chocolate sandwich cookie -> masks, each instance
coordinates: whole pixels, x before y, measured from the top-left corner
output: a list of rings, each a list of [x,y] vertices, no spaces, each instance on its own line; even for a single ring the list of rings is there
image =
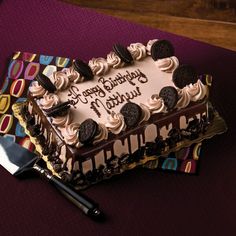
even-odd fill
[[[185,87],[186,85],[193,84],[197,82],[198,78],[197,74],[195,70],[192,66],[188,65],[181,65],[174,71],[172,79],[175,86],[181,89]]]
[[[49,92],[52,93],[56,91],[56,87],[55,86],[47,76],[41,73],[42,74],[38,74],[35,78],[41,86]]]
[[[133,127],[137,125],[141,118],[142,114],[142,110],[140,106],[134,103],[130,102],[128,102],[121,108],[120,112],[124,117],[125,123],[127,126],[128,127]]]
[[[168,110],[172,110],[176,105],[178,100],[178,93],[176,89],[174,87],[170,86],[165,86],[167,87],[163,87],[160,92],[159,95],[164,101],[164,103]]]
[[[79,59],[78,59],[74,61],[73,64],[75,70],[81,75],[86,79],[84,80],[89,80],[93,79],[93,73],[90,67],[86,63]]]
[[[116,54],[118,55],[121,60],[127,64],[128,64],[132,63],[133,59],[131,54],[128,50],[127,48],[120,44],[115,44],[114,46],[113,44],[113,49]]]
[[[51,116],[54,117],[59,116],[63,116],[67,113],[69,108],[70,108],[70,102],[68,101],[66,102],[65,102],[58,104],[57,105],[52,107],[52,108],[46,110],[46,112],[47,116]]]
[[[151,55],[154,61],[165,58],[169,57],[174,56],[174,48],[172,44],[167,40],[159,40],[154,43],[153,44],[151,48]]]
[[[99,129],[98,124],[92,119],[86,119],[86,120],[82,122],[79,128],[79,141],[84,144],[88,144],[92,143],[92,142],[94,138],[97,134]]]

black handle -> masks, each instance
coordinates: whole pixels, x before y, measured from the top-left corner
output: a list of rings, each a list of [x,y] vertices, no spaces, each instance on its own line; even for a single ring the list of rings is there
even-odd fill
[[[85,214],[96,217],[96,215],[100,214],[100,212],[98,209],[98,204],[93,202],[93,201],[84,195],[76,192],[62,182],[58,177],[53,175],[50,179],[49,182],[53,184],[59,191],[71,201],[85,213]]]
[[[41,176],[46,177],[52,185],[56,187],[63,195],[80,209],[87,215],[95,219],[97,219],[101,218],[102,214],[100,210],[98,208],[98,204],[94,202],[80,192],[76,192],[71,188],[63,183],[60,178],[56,176],[51,174],[48,170],[43,168],[36,164],[35,164],[33,168],[38,172],[39,172]]]

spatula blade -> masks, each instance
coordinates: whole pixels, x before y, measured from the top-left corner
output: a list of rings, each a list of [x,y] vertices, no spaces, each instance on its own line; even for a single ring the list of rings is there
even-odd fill
[[[38,158],[36,154],[19,145],[18,144],[11,141],[6,138],[0,136],[0,165],[1,165],[9,172],[13,175],[18,171],[27,167],[31,166],[35,163]]]
[[[63,183],[61,179],[56,176],[52,175],[48,170],[43,168],[39,166],[37,161],[41,159],[35,154],[15,143],[5,138],[0,136],[0,164],[14,176],[18,176],[28,170],[33,170],[37,172],[42,176],[49,180],[49,182],[53,184],[64,195],[73,203],[86,214],[95,219],[99,219],[103,216],[102,212],[98,209],[98,205],[80,193],[75,191],[71,188]]]

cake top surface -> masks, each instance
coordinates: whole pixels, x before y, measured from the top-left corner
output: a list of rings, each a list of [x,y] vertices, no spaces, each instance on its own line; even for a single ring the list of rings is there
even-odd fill
[[[197,101],[202,99],[206,96],[207,88],[197,77],[193,68],[189,66],[183,65],[179,66],[179,61],[174,55],[174,49],[171,43],[166,40],[151,40],[145,45],[138,43],[132,44],[126,48],[118,44],[114,45],[113,50],[108,54],[106,58],[92,58],[88,64],[80,60],[74,60],[72,67],[59,70],[53,65],[48,65],[44,70],[42,75],[36,77],[37,80],[33,82],[29,90],[52,124],[59,129],[63,137],[66,137],[72,133],[76,133],[73,140],[69,144],[74,144],[81,138],[76,132],[83,123],[82,127],[92,127],[96,131],[91,132],[92,140],[100,131],[99,140],[106,139],[109,131],[115,134],[122,132],[127,128],[132,128],[143,122],[147,121],[153,113],[167,113],[174,109],[180,109],[188,106],[191,101]],[[91,118],[93,122],[86,121]]]
[[[151,57],[147,57],[141,61],[136,61],[132,65],[117,69],[110,69],[107,75],[101,76],[94,75],[93,80],[86,81],[77,84],[73,83],[66,89],[56,93],[61,102],[71,101],[71,111],[77,122],[82,123],[86,118],[91,118],[100,123],[107,123],[107,117],[113,112],[117,114],[125,103],[130,101],[139,104],[146,104],[151,97],[151,95],[159,94],[161,89],[166,86],[174,86],[172,79],[172,73],[167,73],[160,70]],[[50,79],[53,76],[47,67],[44,72]]]

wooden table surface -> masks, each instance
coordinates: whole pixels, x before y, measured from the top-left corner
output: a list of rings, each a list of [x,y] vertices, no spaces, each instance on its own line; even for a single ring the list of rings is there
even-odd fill
[[[98,1],[94,0],[90,1],[84,0],[63,0],[72,4],[76,4],[82,7],[91,8],[98,12],[117,17],[123,19],[142,24],[162,30],[191,38],[236,51],[236,5],[234,0],[155,0],[118,0],[114,1],[102,0]]]

